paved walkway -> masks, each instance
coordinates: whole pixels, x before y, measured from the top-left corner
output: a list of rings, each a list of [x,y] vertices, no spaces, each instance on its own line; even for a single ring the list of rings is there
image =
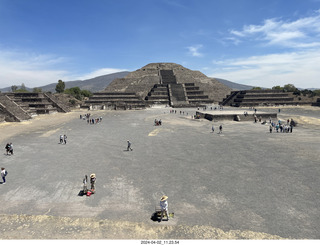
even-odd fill
[[[0,214],[20,214],[80,217],[88,217],[121,221],[140,222],[151,225],[207,225],[226,230],[249,230],[257,232],[263,232],[288,238],[311,239],[319,239],[320,216],[319,179],[320,168],[319,161],[319,130],[305,127],[295,127],[293,133],[270,133],[267,126],[251,122],[236,122],[226,121],[214,123],[216,131],[211,133],[212,122],[203,119],[199,120],[191,119],[191,115],[196,114],[194,109],[177,110],[176,114],[169,113],[170,107],[137,111],[91,111],[94,117],[103,117],[102,122],[96,125],[89,125],[78,117],[69,122],[30,133],[26,132],[9,140],[14,146],[14,156],[1,156],[1,165],[8,170],[7,185],[0,185]],[[169,211],[175,213],[175,218],[167,222],[158,223],[149,219],[163,194],[169,196]],[[96,193],[90,197],[78,196],[84,175],[97,174]],[[67,134],[68,138],[66,145],[59,143],[59,134]],[[127,139],[132,142],[133,151],[126,151]],[[154,119],[162,119],[162,126],[153,126]],[[223,133],[218,135],[218,126],[223,124]]]

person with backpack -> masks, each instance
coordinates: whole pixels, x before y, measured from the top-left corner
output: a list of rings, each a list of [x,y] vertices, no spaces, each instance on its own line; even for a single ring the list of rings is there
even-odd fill
[[[5,168],[1,168],[1,176],[3,181],[2,184],[5,184],[6,182],[7,170],[6,172]]]
[[[10,148],[10,144],[8,142],[5,147],[6,151],[6,155],[9,155]]]

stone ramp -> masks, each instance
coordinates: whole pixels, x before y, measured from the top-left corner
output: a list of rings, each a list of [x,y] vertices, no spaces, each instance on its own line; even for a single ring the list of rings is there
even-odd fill
[[[19,122],[31,119],[31,116],[16,103],[12,100],[6,95],[4,94],[0,94],[0,108],[2,112],[5,116],[5,120],[8,121],[17,121]]]

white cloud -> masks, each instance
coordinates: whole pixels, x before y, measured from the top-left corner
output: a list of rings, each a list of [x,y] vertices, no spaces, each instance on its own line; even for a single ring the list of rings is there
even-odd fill
[[[110,74],[125,71],[129,71],[125,69],[108,68],[101,68],[94,71],[84,75],[78,77],[78,79],[83,80],[94,78],[99,76],[106,75]]]
[[[309,17],[301,18],[294,21],[286,21],[274,18],[265,20],[262,25],[247,25],[242,28],[242,30],[230,30],[231,36],[241,40],[247,39],[252,40],[265,42],[269,45],[275,45],[293,48],[309,47],[312,43],[312,47],[320,45],[318,41],[320,33],[320,11],[315,11],[313,15]]]
[[[45,55],[33,54],[16,51],[6,51],[0,50],[0,86],[1,88],[13,85],[20,85],[23,83],[28,87],[35,87],[45,85],[49,83],[55,82],[66,77],[68,74],[67,70],[50,68],[62,63],[66,62],[66,58],[62,57],[56,57],[52,55]]]
[[[277,85],[284,85],[290,83],[302,88],[320,87],[319,81],[320,71],[318,68],[320,60],[320,49],[312,50],[279,54],[273,54],[258,56],[246,57],[221,61],[214,61],[216,68],[211,71],[210,77],[216,77],[225,79],[239,83],[270,88]]]
[[[200,49],[204,46],[200,44],[201,45],[196,45],[187,47],[188,51],[189,49],[189,54],[194,57],[202,57],[203,55],[203,54],[199,52],[199,48]]]
[[[48,84],[57,82],[59,80],[67,81],[88,79],[117,72],[124,71],[124,69],[106,68],[101,68],[86,74],[74,74],[69,70],[59,68],[62,67],[66,67],[70,60],[64,57],[59,57],[52,55],[37,54],[18,51],[10,51],[0,50],[0,88],[9,87],[13,85],[20,85],[23,83],[30,88],[43,86]]]

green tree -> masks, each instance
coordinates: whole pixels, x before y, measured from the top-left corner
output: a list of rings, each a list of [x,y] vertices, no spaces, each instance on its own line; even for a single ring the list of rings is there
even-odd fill
[[[262,88],[260,87],[253,87],[252,90],[262,90]]]
[[[42,89],[40,88],[35,87],[34,89],[33,87],[33,92],[36,93],[41,93],[42,91]]]
[[[65,83],[61,80],[59,80],[57,85],[56,86],[55,90],[56,90],[57,93],[63,93],[65,89]]]
[[[64,93],[72,95],[74,97],[79,100],[83,100],[84,97],[88,97],[92,96],[92,93],[90,91],[86,90],[82,90],[78,87],[71,87],[73,88],[66,89],[64,92]]]
[[[90,91],[86,90],[81,90],[81,95],[85,97],[91,97],[93,95]]]
[[[15,92],[24,93],[30,92],[26,89],[26,85],[25,87],[24,83],[22,83],[19,89],[15,89],[14,93]]]
[[[320,96],[320,90],[313,90],[313,92],[315,95],[316,96]]]
[[[12,92],[14,92],[19,88],[15,85],[12,85],[11,88]]]
[[[283,87],[282,87],[278,85],[273,87],[272,86],[272,90],[283,90]]]
[[[288,85],[284,85],[284,90],[288,92],[296,92],[298,89],[292,84],[286,84]]]
[[[25,84],[23,83],[22,82],[20,89],[20,90],[25,91],[27,91],[26,88]]]
[[[82,100],[81,89],[78,87],[71,87],[73,88],[66,89],[64,92],[64,93],[69,94],[75,97],[76,99],[81,100]]]

